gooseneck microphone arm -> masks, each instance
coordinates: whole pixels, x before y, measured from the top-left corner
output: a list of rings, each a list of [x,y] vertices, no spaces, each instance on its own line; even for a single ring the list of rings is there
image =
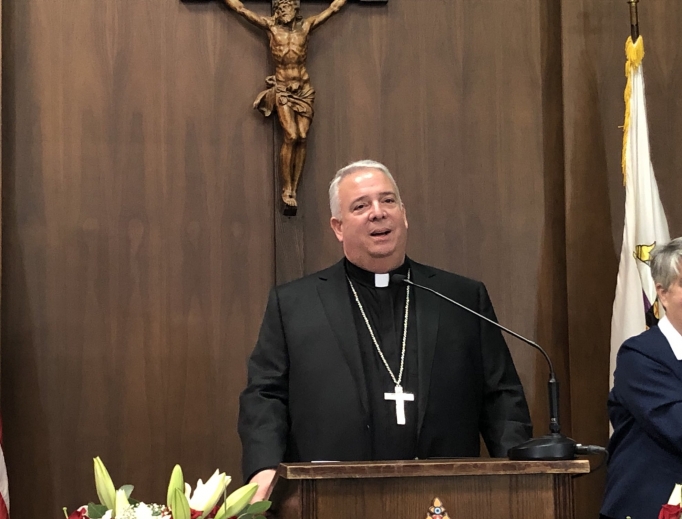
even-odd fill
[[[429,287],[415,283],[403,275],[393,274],[390,279],[396,283],[405,283],[429,292],[470,313],[500,329],[541,352],[548,364],[550,376],[548,383],[550,422],[549,426],[550,434],[537,439],[533,439],[511,449],[508,454],[510,459],[519,460],[550,460],[573,459],[576,453],[576,442],[560,434],[559,411],[559,383],[556,378],[552,362],[549,356],[541,346],[491,319]]]

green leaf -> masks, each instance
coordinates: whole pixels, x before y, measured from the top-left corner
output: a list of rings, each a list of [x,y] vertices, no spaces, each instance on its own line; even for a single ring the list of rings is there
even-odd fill
[[[90,519],[101,519],[106,513],[109,509],[104,505],[91,503],[88,504],[88,509],[87,514]]]
[[[261,514],[269,509],[272,503],[269,501],[260,501],[252,504],[247,508],[246,512],[252,514],[256,515]]]
[[[129,499],[134,487],[135,486],[127,484],[120,487],[120,490],[124,490],[127,499],[128,498]]]
[[[254,519],[254,515],[250,513],[245,513],[243,514],[238,516],[238,519]]]

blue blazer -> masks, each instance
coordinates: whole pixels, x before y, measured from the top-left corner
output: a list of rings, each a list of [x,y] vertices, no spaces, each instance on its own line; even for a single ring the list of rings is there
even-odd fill
[[[656,519],[662,505],[666,503],[676,483],[682,483],[682,362],[676,359],[667,340],[657,326],[626,341],[618,352],[613,386],[608,403],[609,415],[614,431],[609,443],[610,460],[608,465],[606,489],[601,513],[615,519],[623,519],[628,516],[634,519]]]

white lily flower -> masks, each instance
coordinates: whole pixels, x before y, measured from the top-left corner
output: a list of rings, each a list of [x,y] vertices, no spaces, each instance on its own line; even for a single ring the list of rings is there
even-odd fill
[[[194,510],[202,512],[202,518],[206,516],[215,506],[219,500],[227,486],[231,482],[231,478],[224,473],[220,473],[217,469],[205,484],[199,479],[196,486],[190,498],[191,487],[185,483],[185,494],[188,499],[190,508]]]
[[[676,484],[673,490],[669,499],[668,504],[673,505],[680,505],[682,501],[682,485],[678,484]]]
[[[118,489],[115,494],[115,503],[114,512],[116,517],[123,515],[128,508],[131,508],[125,492],[123,489]]]

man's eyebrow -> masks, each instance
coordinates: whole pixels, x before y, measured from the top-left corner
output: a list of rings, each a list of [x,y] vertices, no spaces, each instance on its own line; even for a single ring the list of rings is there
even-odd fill
[[[352,200],[350,205],[352,205],[360,201],[362,201],[370,199],[370,195],[364,195]],[[377,193],[379,197],[383,197],[389,195],[394,196],[395,198],[396,195],[394,191],[384,191],[384,192]]]

